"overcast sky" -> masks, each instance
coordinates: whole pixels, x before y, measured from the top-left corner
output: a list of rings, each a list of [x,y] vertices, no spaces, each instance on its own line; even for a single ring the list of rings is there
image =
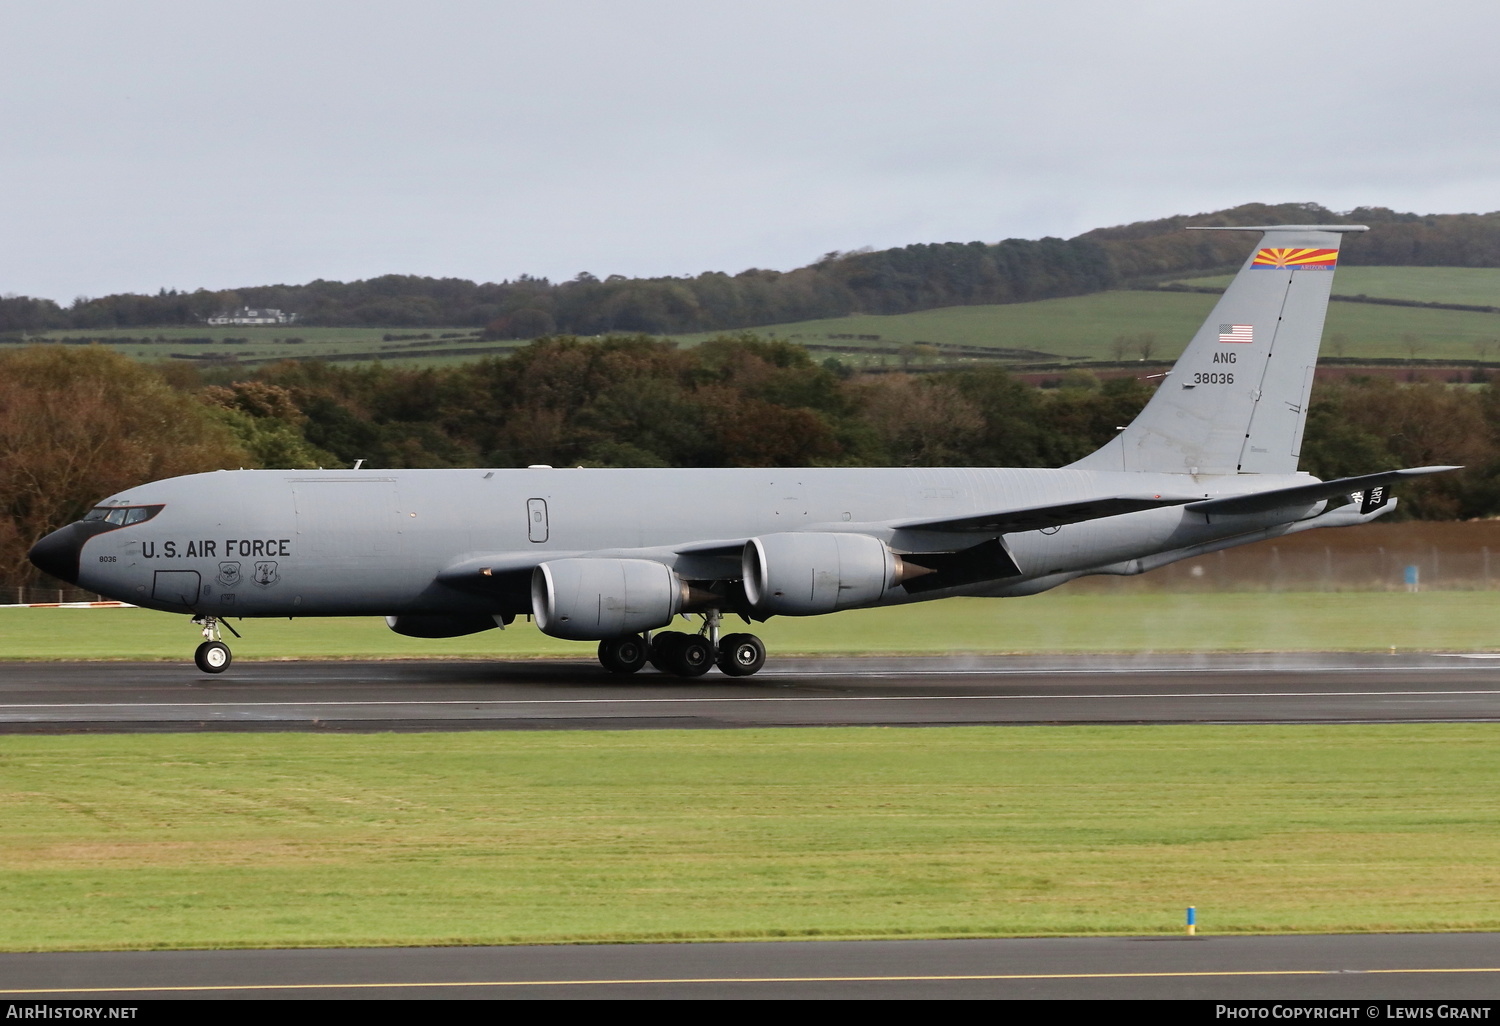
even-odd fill
[[[518,276],[655,275],[801,266],[828,251],[930,242],[1075,235],[1093,227],[1254,202],[1316,201],[1337,210],[1372,204],[1426,213],[1500,210],[1500,3],[1314,0],[1075,2],[816,0],[460,0],[317,2],[0,0],[0,292],[53,297],[363,278],[393,272],[497,281]]]

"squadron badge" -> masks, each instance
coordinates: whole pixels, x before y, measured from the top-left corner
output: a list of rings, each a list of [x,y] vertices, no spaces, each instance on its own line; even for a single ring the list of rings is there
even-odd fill
[[[277,561],[261,561],[255,563],[254,576],[254,583],[263,587],[268,587],[277,583],[278,579]]]
[[[241,580],[241,564],[235,560],[230,562],[220,562],[217,580],[220,585],[227,588],[232,588]]]

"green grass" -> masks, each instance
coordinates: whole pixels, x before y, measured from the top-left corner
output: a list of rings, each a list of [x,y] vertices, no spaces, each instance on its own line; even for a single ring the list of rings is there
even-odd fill
[[[1439,302],[1467,305],[1500,306],[1500,268],[1361,266],[1344,266],[1337,269],[1333,294],[1343,296],[1365,296],[1423,302]],[[1222,275],[1214,277],[1183,279],[1183,283],[1197,286],[1226,288],[1233,275]]]
[[[1089,361],[1115,361],[1114,338],[1123,335],[1155,334],[1157,343],[1152,360],[1175,360],[1217,301],[1212,295],[1139,291],[1114,291],[1078,297],[1005,305],[953,307],[898,315],[859,315],[754,328],[758,334],[804,344],[833,344],[853,348],[915,344],[920,341],[1033,350]],[[1403,336],[1415,334],[1421,341],[1420,359],[1476,359],[1476,343],[1489,342],[1489,359],[1500,355],[1500,316],[1471,312],[1335,303],[1330,306],[1325,329],[1325,355],[1333,355],[1326,341],[1336,334],[1348,335],[1347,357],[1408,359],[1411,355]],[[830,334],[880,335],[880,341],[863,343],[829,339]],[[899,365],[899,356],[870,356],[867,363]],[[684,344],[698,344],[711,334],[674,336]]]
[[[752,329],[757,333],[805,344],[831,344],[850,347],[909,345],[927,342],[1032,350],[1064,356],[1101,360],[1113,358],[1108,348],[1118,334],[1158,333],[1161,358],[1170,358],[1180,352],[1213,305],[1213,297],[1192,294],[1116,291],[1071,298],[1002,305],[957,306],[897,315],[858,315],[773,325]],[[829,334],[878,335],[877,343],[830,339]],[[672,336],[687,345],[713,338],[713,333]],[[893,355],[886,362],[898,363]]]
[[[185,327],[57,330],[28,337],[28,341],[45,342],[70,338],[111,339],[148,337],[161,340],[145,344],[110,344],[111,350],[142,361],[170,361],[174,353],[227,356],[258,363],[282,359],[310,359],[352,353],[378,353],[382,361],[397,365],[435,365],[490,355],[496,346],[518,344],[486,342],[473,336],[474,328],[311,327],[295,325],[267,326],[197,326]],[[427,356],[431,349],[474,349],[474,356]],[[212,344],[184,343],[184,338],[214,338]],[[402,337],[402,341],[384,341],[386,334]],[[244,343],[224,343],[225,338],[246,339]],[[432,337],[420,341],[411,337],[421,333]],[[209,361],[176,361],[212,366]],[[302,338],[302,343],[287,343],[287,338]],[[443,339],[444,333],[463,336]]]
[[[307,735],[6,736],[0,739],[0,950],[513,943],[777,938],[1176,933],[1186,905],[1198,906],[1202,933],[1500,930],[1500,726],[1467,724],[1394,726],[962,728]]]
[[[773,656],[793,654],[1004,652],[1278,651],[1485,650],[1500,648],[1500,591],[1245,593],[1168,593],[1107,587],[1089,592],[1063,590],[1023,599],[958,599],[805,618],[777,618],[751,628],[765,640]],[[226,638],[240,660],[284,658],[470,658],[593,657],[593,645],[548,638],[522,619],[508,629],[453,639],[411,639],[391,633],[380,618],[234,620],[245,639]],[[0,660],[112,659],[185,661],[199,638],[185,616],[130,609],[0,609]],[[724,630],[746,630],[732,617]]]

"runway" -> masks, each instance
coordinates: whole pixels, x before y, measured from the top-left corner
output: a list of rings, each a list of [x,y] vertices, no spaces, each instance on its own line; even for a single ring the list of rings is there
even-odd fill
[[[795,727],[839,725],[1426,722],[1500,720],[1500,659],[1459,654],[1372,654],[1064,656],[779,659],[756,677],[683,680],[647,672],[622,681],[583,661],[391,662],[239,662],[224,676],[205,676],[190,665],[158,663],[0,663],[0,732],[508,730]],[[1219,1001],[1348,1000],[1367,1018],[1371,1003],[1398,1000],[1486,1001],[1500,991],[1500,935],[1434,934],[1319,937],[1160,937],[386,949],[0,954],[0,996],[10,1003],[275,998],[1180,998]]]
[[[689,681],[648,671],[629,678],[611,678],[590,661],[237,662],[224,676],[203,675],[188,663],[0,663],[0,733],[243,730],[379,731],[799,727],[842,725],[929,726],[967,724],[1447,722],[1500,720],[1500,659],[1461,654],[1334,654],[1221,654],[779,659],[755,677],[732,679],[716,673]]]
[[[85,1005],[92,1001],[139,1002],[174,998],[549,999],[776,998],[825,999],[1001,998],[1114,1000],[1156,998],[1240,1001],[1338,1000],[1357,1006],[1360,1018],[1388,1018],[1385,1001],[1408,1000],[1490,1003],[1500,989],[1500,936],[1489,934],[1007,939],[377,949],[0,954],[0,998],[15,1005],[50,999]]]

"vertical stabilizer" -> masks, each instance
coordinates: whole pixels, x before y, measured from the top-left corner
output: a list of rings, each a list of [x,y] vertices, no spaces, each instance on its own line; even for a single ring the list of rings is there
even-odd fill
[[[1290,474],[1296,471],[1314,371],[1342,233],[1368,230],[1362,226],[1285,225],[1213,230],[1262,231],[1263,237],[1141,414],[1110,443],[1071,466],[1076,469],[1205,474]]]

